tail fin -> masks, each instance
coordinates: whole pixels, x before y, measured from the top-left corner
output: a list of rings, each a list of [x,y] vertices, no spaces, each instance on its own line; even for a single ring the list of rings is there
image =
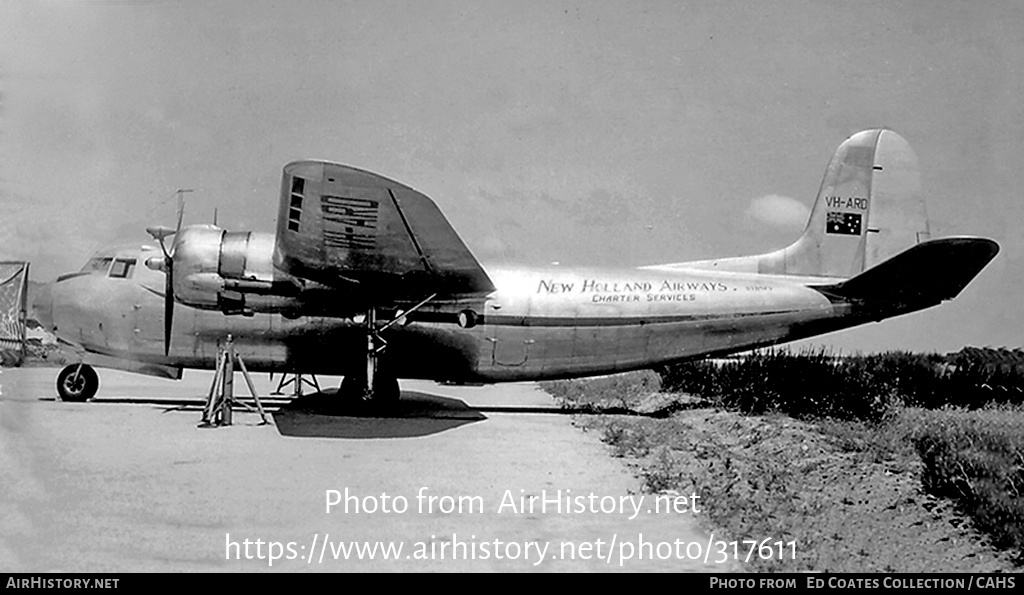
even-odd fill
[[[847,278],[852,277],[925,240],[930,237],[916,156],[906,140],[891,130],[877,129],[856,133],[840,145],[828,166],[804,233],[795,243],[781,251],[767,255],[759,263],[759,272]]]
[[[916,156],[904,138],[889,129],[873,129],[854,134],[840,145],[828,165],[807,225],[801,237],[789,247],[766,254],[656,266],[651,268],[690,268],[814,277],[851,278],[930,237]]]

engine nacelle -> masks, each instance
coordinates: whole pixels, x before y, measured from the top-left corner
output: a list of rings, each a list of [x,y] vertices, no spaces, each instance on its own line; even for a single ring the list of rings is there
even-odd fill
[[[213,225],[194,225],[182,229],[175,237],[173,250],[175,299],[183,304],[202,309],[219,310],[227,314],[246,314],[285,311],[296,308],[296,299],[301,287],[299,283],[274,268],[273,259],[275,238],[273,234],[250,232],[229,232]]]

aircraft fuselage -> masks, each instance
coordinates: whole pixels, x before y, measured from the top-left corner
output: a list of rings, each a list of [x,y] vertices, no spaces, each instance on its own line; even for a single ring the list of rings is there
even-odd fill
[[[820,292],[791,277],[692,270],[624,269],[573,269],[555,266],[543,269],[487,267],[497,290],[482,302],[427,304],[408,325],[395,325],[382,334],[388,344],[382,362],[392,376],[460,382],[481,382],[570,377],[630,370],[713,353],[726,353],[798,338],[864,322],[845,304],[832,302]],[[176,304],[170,352],[164,356],[163,331],[163,273],[139,265],[124,278],[101,272],[66,276],[53,285],[53,322],[58,336],[81,347],[87,353],[160,366],[212,369],[219,345],[229,333],[251,370],[343,374],[366,353],[364,326],[351,318],[308,316],[291,319],[278,314],[233,315]],[[480,324],[470,328],[430,319],[468,307],[481,315]],[[140,263],[160,255],[158,249],[144,248],[111,253]]]

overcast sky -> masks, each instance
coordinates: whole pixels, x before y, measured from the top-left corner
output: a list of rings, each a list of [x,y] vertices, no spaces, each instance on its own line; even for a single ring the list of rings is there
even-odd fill
[[[906,137],[918,154],[934,235],[972,234],[993,237],[1003,252],[957,300],[929,311],[818,339],[843,350],[955,350],[965,345],[1020,346],[1024,341],[1024,229],[1024,3],[1016,2],[557,2],[552,1],[264,2],[0,1],[0,258],[30,258],[36,280],[79,268],[92,251],[110,243],[144,243],[146,225],[173,225],[175,188],[192,188],[185,223],[209,221],[218,207],[220,224],[230,229],[274,230],[281,167],[290,160],[311,157],[341,161],[397,179],[432,196],[482,262],[629,266],[761,252],[785,246],[799,236],[829,158],[841,140],[862,129],[887,125]]]

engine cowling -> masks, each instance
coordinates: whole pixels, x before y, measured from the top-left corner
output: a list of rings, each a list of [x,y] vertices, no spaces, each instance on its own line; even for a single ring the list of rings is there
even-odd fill
[[[174,296],[177,301],[196,308],[221,311],[227,314],[251,314],[255,312],[276,312],[294,309],[301,286],[295,280],[276,270],[273,264],[274,234],[252,232],[230,232],[212,225],[194,225],[181,229],[175,238],[172,254],[174,265]]]

